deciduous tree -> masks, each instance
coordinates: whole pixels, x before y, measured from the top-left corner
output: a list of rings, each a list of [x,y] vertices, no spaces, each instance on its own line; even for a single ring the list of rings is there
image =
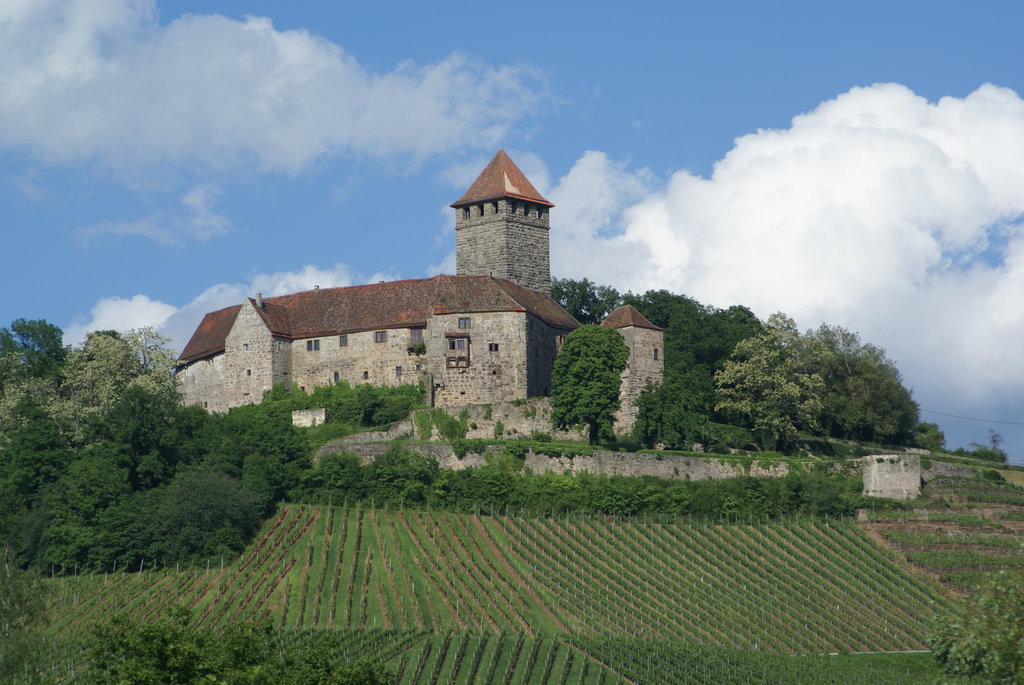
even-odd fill
[[[590,442],[595,443],[603,437],[610,437],[612,433],[613,415],[620,405],[619,395],[622,373],[630,352],[617,331],[595,325],[584,325],[566,336],[562,349],[555,361],[552,377],[552,417],[556,426],[563,427],[582,424],[588,425]]]

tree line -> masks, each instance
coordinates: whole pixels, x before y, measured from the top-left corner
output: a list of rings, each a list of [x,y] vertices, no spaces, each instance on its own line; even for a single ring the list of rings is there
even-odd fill
[[[728,439],[738,433],[723,427],[732,426],[748,431],[760,449],[792,451],[797,436],[816,436],[893,445],[915,445],[937,450],[944,447],[944,436],[935,424],[920,422],[918,406],[903,383],[898,369],[882,348],[861,341],[858,335],[841,327],[822,324],[818,329],[800,332],[792,319],[780,313],[762,322],[746,307],[734,306],[722,310],[664,290],[624,294],[586,280],[553,279],[552,296],[583,324],[598,324],[618,305],[631,304],[664,331],[665,371],[662,382],[648,387],[639,400],[639,415],[633,436],[646,445],[688,450],[695,442],[714,452],[739,446]]]

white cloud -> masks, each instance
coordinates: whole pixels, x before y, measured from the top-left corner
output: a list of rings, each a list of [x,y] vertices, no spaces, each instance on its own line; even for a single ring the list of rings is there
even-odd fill
[[[359,154],[424,156],[470,141],[485,148],[493,146],[509,125],[537,103],[537,75],[522,67],[489,66],[457,52],[434,64],[418,65],[406,62],[385,73],[369,70],[337,45],[302,30],[276,31],[269,19],[251,16],[240,22],[222,16],[189,14],[160,26],[156,4],[145,0],[33,0],[0,6],[0,145],[21,146],[50,161],[97,159],[123,171],[164,160],[183,164],[195,160],[216,166],[254,159],[262,169],[295,172],[317,158],[347,151]]]
[[[550,194],[557,207],[552,230],[554,272],[559,275],[584,276],[625,289],[667,288],[718,306],[746,304],[762,317],[780,309],[808,328],[824,321],[846,326],[888,349],[925,408],[986,410],[990,419],[1024,412],[1024,314],[1020,304],[1024,274],[1024,100],[1011,90],[986,84],[964,98],[947,97],[931,103],[898,84],[881,84],[849,91],[794,119],[788,129],[758,131],[740,138],[707,179],[680,170],[658,186],[647,171],[631,172],[597,152],[586,153]]]
[[[76,318],[71,324],[65,328],[64,343],[74,345],[84,340],[86,333],[99,330],[115,330],[122,331],[149,326],[160,328],[178,310],[174,306],[152,299],[145,295],[139,294],[130,298],[114,297],[101,299],[91,310],[87,320],[83,317]]]

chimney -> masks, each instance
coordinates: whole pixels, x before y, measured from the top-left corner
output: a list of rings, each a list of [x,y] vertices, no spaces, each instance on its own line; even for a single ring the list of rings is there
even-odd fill
[[[314,285],[314,290],[319,290],[320,286],[318,285]]]
[[[263,293],[257,292],[255,298],[256,306],[262,310],[264,306],[263,301],[262,294]]]

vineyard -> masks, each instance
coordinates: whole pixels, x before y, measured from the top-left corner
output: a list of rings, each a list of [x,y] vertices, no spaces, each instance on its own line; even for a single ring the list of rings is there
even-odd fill
[[[143,622],[175,603],[189,606],[201,625],[219,626],[247,618],[268,617],[280,629],[413,631],[452,636],[420,659],[435,662],[455,644],[466,648],[487,636],[489,647],[472,647],[487,653],[512,638],[538,641],[519,647],[561,669],[575,668],[543,641],[560,634],[594,639],[656,639],[781,654],[809,654],[923,649],[922,638],[940,595],[935,587],[898,568],[892,557],[850,522],[815,519],[768,523],[718,525],[609,520],[597,517],[547,518],[490,517],[445,513],[284,506],[245,554],[227,566],[178,572],[172,569],[56,578],[50,628],[56,637],[79,634],[88,624],[122,611]],[[429,669],[410,651],[403,671]]]
[[[926,486],[924,492],[928,497],[928,505],[911,511],[892,511],[875,513],[868,528],[878,535],[910,563],[957,591],[967,593],[983,585],[994,572],[1005,569],[1024,569],[1024,489],[1014,485],[983,480],[937,479]]]

